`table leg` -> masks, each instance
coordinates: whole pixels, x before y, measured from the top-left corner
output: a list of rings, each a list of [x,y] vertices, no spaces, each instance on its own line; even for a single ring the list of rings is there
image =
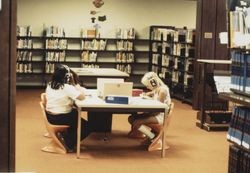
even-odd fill
[[[162,146],[161,157],[164,158],[165,156],[165,142],[166,144],[165,138],[166,140],[165,135],[165,124],[167,113],[169,112],[169,108],[165,108],[164,117],[163,127],[162,142]]]
[[[202,95],[202,99],[201,110],[200,108],[201,112],[201,127],[199,128],[203,129],[204,128],[205,118],[205,113],[206,97],[206,77],[207,69],[207,65],[208,64],[204,63],[203,70],[203,81],[202,90],[203,88]]]
[[[78,120],[77,135],[77,159],[81,158],[80,157],[80,149],[81,135],[81,108],[78,108]]]

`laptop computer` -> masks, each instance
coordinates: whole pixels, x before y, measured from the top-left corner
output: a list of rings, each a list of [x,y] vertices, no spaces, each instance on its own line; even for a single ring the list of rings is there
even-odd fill
[[[128,97],[132,96],[133,84],[132,82],[124,82],[122,83],[105,83],[103,87],[104,87],[103,90],[103,98],[105,98],[107,96],[130,96]]]
[[[124,81],[124,79],[122,78],[97,78],[97,96],[101,98],[103,98],[104,84],[107,83],[123,83]]]

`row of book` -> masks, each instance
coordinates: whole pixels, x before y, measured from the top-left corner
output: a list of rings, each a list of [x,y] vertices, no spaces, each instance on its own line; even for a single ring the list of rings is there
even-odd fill
[[[95,52],[83,51],[81,54],[82,63],[83,62],[96,62],[97,60],[97,53]]]
[[[194,54],[194,46],[185,44],[173,44],[173,53],[171,54],[178,56],[188,57],[192,57],[196,56]]]
[[[63,52],[46,52],[45,59],[46,61],[55,62],[61,62],[65,61],[66,55],[65,51],[61,51]]]
[[[116,62],[124,62],[122,63],[130,62],[128,63],[133,62],[134,62],[134,54],[132,53],[125,53],[120,52],[116,54]]]
[[[45,44],[45,48],[48,49],[67,49],[68,44],[67,43],[67,39],[61,39],[55,38],[57,39],[46,39]]]
[[[135,37],[135,30],[134,28],[130,28],[126,29],[117,28],[115,32],[115,37],[121,39],[134,39]],[[86,38],[100,38],[101,34],[100,35],[100,30],[96,28],[92,28],[88,29],[82,28],[81,31],[81,37]]]
[[[65,37],[65,32],[63,28],[58,26],[52,26],[45,28],[44,32],[47,37]],[[32,35],[33,30],[32,26],[28,25],[29,26],[17,26],[17,36],[20,37],[31,37]]]
[[[65,37],[66,33],[65,35],[65,31],[64,28],[63,28],[59,26],[49,26],[51,27],[47,27],[46,30],[46,36],[49,37]]]
[[[152,52],[162,54],[166,54],[175,56],[190,57],[194,57],[195,55],[195,50],[194,46],[185,44],[181,44],[177,43],[172,44],[164,42],[162,43],[157,42],[153,42],[152,45]]]
[[[32,52],[26,51],[17,51],[17,61],[32,61]]]
[[[31,63],[29,63],[17,62],[16,65],[16,72],[19,73],[32,73],[33,72],[33,68]]]
[[[195,35],[195,31],[191,29],[188,29],[185,27],[181,29],[177,29],[178,32],[175,32],[174,38],[174,42],[180,42],[193,43],[195,38],[194,35]]]
[[[193,86],[193,82],[194,76],[193,74],[184,73],[177,71],[172,71],[168,69],[164,68],[160,68],[157,66],[152,66],[153,68],[152,72],[153,71],[157,73],[159,73],[159,77],[161,77],[163,79],[167,79],[173,81],[171,82],[182,84],[182,85],[190,87]],[[159,71],[160,69],[160,73]]]
[[[159,40],[168,41],[172,41],[173,36],[175,31],[173,28],[172,30],[170,26],[169,28],[153,28],[150,34],[151,37],[149,38],[152,40],[156,40],[161,41]]]
[[[231,145],[229,148],[229,152],[228,169],[228,173],[249,173],[250,171],[250,153],[242,150],[235,146]]]
[[[47,27],[44,29],[46,37],[65,37],[66,35],[65,29],[62,27],[54,25]],[[124,39],[135,39],[136,33],[134,28],[126,28],[128,29],[117,28],[115,32],[115,38]],[[100,38],[101,36],[100,30],[98,28],[92,27],[94,28],[81,28],[80,31],[80,36],[83,38]],[[32,36],[32,27],[30,26],[17,26],[17,36],[26,37],[28,37]]]
[[[162,67],[165,67],[171,69],[180,70],[184,72],[193,72],[194,68],[193,60],[191,59],[181,59],[177,57],[173,57],[169,55],[162,55],[162,57],[161,59],[159,54],[153,54],[152,57],[152,64],[157,65],[161,64]]]
[[[229,14],[229,27],[230,41],[229,46],[232,48],[244,48],[249,49],[250,47],[250,8],[245,6],[239,7],[241,6],[237,6],[236,8],[235,6],[235,11],[230,11]]]
[[[99,40],[93,39],[95,40],[89,41],[82,40],[81,43],[81,49],[88,50],[86,49],[91,50],[105,50],[106,48],[106,46],[107,40]]]
[[[233,108],[232,116],[231,119],[230,124],[227,135],[227,139],[247,149],[250,149],[250,108],[248,107],[241,106],[237,106]]]
[[[246,52],[235,51],[231,51],[231,58],[232,62],[231,67],[231,83],[233,88],[237,90],[244,91],[242,92],[250,93],[250,54]]]
[[[170,43],[162,42],[164,43],[154,42],[152,44],[152,48],[151,50],[152,52],[162,54],[160,53],[165,54],[173,54],[172,51],[173,53],[172,45]]]
[[[17,48],[22,49],[28,48],[29,49],[33,48],[33,40],[31,39],[19,39],[21,40],[17,40]]]
[[[131,74],[132,70],[131,65],[129,64],[124,65],[126,64],[117,64],[116,66],[116,70],[117,69],[126,73]]]
[[[32,36],[32,27],[30,26],[17,26],[17,36],[28,36],[26,37],[31,36]]]
[[[178,42],[193,43],[194,41],[194,30],[190,29],[180,29],[176,28],[169,26],[171,27],[160,28],[162,27],[157,27],[153,28],[150,34],[151,35],[150,39],[153,40],[173,42]]]
[[[122,41],[118,41],[116,42],[117,50],[126,51],[132,51],[133,49],[133,42],[129,41],[128,41],[120,40]]]
[[[54,73],[55,67],[55,63],[50,62],[46,62],[45,67],[45,73],[52,73],[50,74]]]
[[[118,28],[117,30],[116,28],[115,36],[116,34],[116,38],[123,39],[135,39],[135,34],[136,36],[135,30],[134,28],[130,28],[126,29]]]

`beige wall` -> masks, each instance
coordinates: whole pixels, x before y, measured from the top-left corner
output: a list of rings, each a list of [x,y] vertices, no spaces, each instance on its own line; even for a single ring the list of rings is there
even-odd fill
[[[170,25],[178,27],[186,26],[189,28],[195,28],[196,16],[196,1],[174,0],[104,0],[105,4],[99,9],[95,8],[92,2],[94,0],[22,0],[18,0],[18,9],[17,13],[18,19],[17,18],[18,25],[25,26],[30,24],[33,28],[33,35],[41,35],[41,32],[46,26],[57,25],[64,27],[67,36],[80,36],[80,27],[89,28],[93,26],[90,19],[93,15],[90,15],[90,10],[96,10],[101,12],[96,15],[107,15],[107,21],[103,22],[98,22],[101,27],[101,37],[114,37],[114,32],[115,28],[125,28],[134,27],[136,30],[137,36],[141,38],[148,38],[149,26],[152,25]]]

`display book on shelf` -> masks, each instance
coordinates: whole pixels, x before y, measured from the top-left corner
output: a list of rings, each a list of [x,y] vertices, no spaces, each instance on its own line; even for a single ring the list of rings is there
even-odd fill
[[[139,82],[141,77],[148,69],[148,39],[139,39],[135,38],[135,31],[133,28],[127,29],[117,29],[115,38],[101,38],[99,33],[94,29],[81,29],[80,33],[81,37],[67,37],[64,29],[57,26],[48,27],[44,32],[43,36],[32,36],[32,30],[31,26],[25,27],[18,26],[17,31],[17,63],[16,67],[17,75],[17,85],[33,85],[44,86],[50,75],[54,70],[56,63],[64,63],[71,67],[111,68],[115,68],[130,74],[130,80],[139,83],[134,86],[140,86]]]
[[[228,13],[229,19],[228,21],[229,45],[231,53],[231,58],[232,62],[231,67],[231,84],[232,88],[230,92],[222,93],[218,96],[223,99],[232,101],[235,105],[233,109],[233,112],[229,128],[227,135],[227,139],[231,144],[229,150],[228,173],[250,173],[250,54],[249,50],[250,44],[249,33],[250,25],[250,0],[245,1],[235,0],[236,1],[228,0]]]
[[[173,26],[162,26],[152,25],[149,32],[150,34],[150,44],[149,48],[150,52],[149,70],[157,73],[169,87],[171,92],[171,96],[176,98],[184,102],[192,104],[193,88],[193,80],[195,49],[194,41],[195,33],[194,29],[181,28],[177,28]]]
[[[197,126],[208,131],[215,130],[227,130],[230,122],[232,112],[229,109],[229,105],[228,101],[223,100],[218,97],[218,94],[222,91],[226,90],[229,85],[230,81],[230,72],[227,70],[214,70],[211,73],[211,67],[217,65],[228,67],[232,62],[229,60],[202,59],[197,59],[197,63],[201,66],[202,71],[201,72],[201,77],[200,84],[201,82],[200,105],[200,109],[197,113],[197,117],[196,126]]]

